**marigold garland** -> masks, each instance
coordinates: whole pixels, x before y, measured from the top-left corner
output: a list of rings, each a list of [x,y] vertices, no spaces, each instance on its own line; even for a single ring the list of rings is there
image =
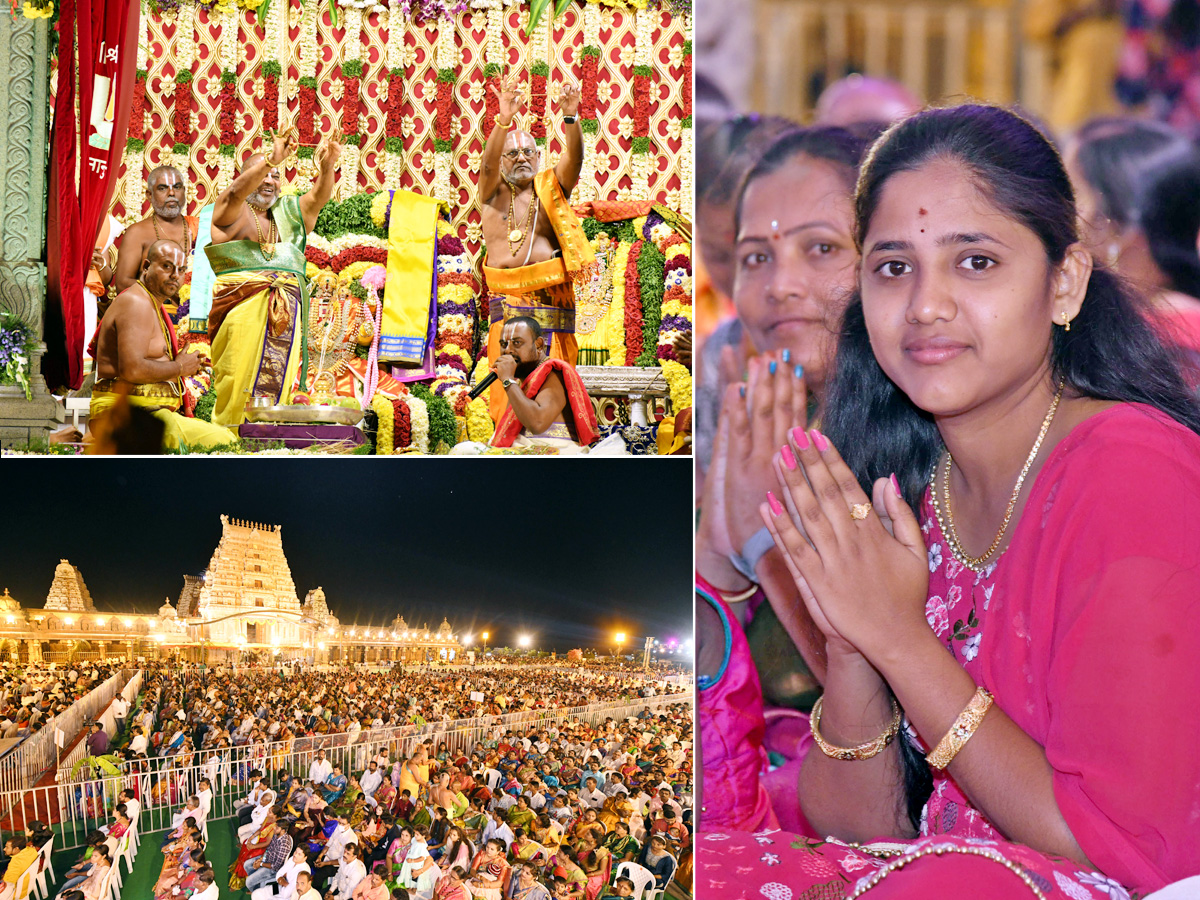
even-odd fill
[[[481,396],[469,401],[466,409],[467,435],[469,440],[485,444],[489,443],[494,433],[494,424],[491,418],[487,401],[485,397]]]
[[[626,357],[625,302],[626,279],[614,275],[613,292],[608,321],[608,358],[606,365],[624,365]],[[622,273],[626,271],[630,252],[632,245],[623,242],[618,245],[610,271],[614,273]]]
[[[371,408],[377,413],[378,421],[376,443],[376,454],[381,455],[392,455],[394,448],[394,410],[392,401],[380,393],[376,393],[371,401]]]
[[[680,363],[674,360],[665,360],[662,364],[663,375],[668,384],[670,392],[673,412],[677,414],[683,410],[692,407],[692,377],[690,372]]]

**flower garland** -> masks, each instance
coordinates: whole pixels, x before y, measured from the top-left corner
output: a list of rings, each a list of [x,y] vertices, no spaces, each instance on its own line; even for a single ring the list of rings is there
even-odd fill
[[[414,395],[407,400],[410,417],[410,449],[423,454],[428,454],[430,449],[430,423],[428,407],[426,401]]]
[[[657,353],[658,334],[662,321],[662,312],[665,258],[661,250],[651,241],[645,241],[636,265],[642,306],[643,330],[643,348],[633,364],[640,366],[651,366],[656,364],[658,358]]]
[[[192,70],[195,59],[195,10],[189,10],[176,21],[176,63],[175,88],[172,104],[173,163],[181,172],[191,169],[190,152],[193,141],[192,126],[193,75]]]
[[[429,388],[421,383],[412,384],[412,394],[425,403],[427,414],[427,444],[429,453],[442,453],[444,443],[446,451],[457,442],[458,429],[457,416],[446,399],[433,393]]]
[[[229,12],[218,17],[220,62],[222,70],[218,120],[219,124],[219,148],[216,190],[221,193],[232,183],[234,176],[234,157],[236,152],[238,99],[236,74],[239,39],[240,18],[236,12]]]
[[[126,225],[141,218],[144,194],[142,174],[144,167],[146,81],[148,71],[144,63],[146,56],[142,41],[139,45],[137,68],[128,129],[123,161],[125,174],[123,205]],[[145,17],[142,17],[142,29],[145,29]]]
[[[489,443],[494,433],[494,424],[491,418],[487,401],[485,397],[481,396],[469,401],[465,412],[467,439],[485,444]]]
[[[264,84],[263,128],[265,132],[275,132],[279,127],[279,79],[282,73],[282,67],[277,59],[264,59],[261,68]],[[274,12],[274,3],[269,15]]]
[[[678,243],[673,244],[666,252],[665,273],[665,286],[661,311],[662,315],[658,338],[656,355],[659,360],[676,360],[677,356],[673,341],[676,337],[691,333],[693,329],[692,286],[692,270],[690,246],[680,238]]]
[[[394,409],[392,401],[380,393],[375,393],[371,400],[370,408],[375,411],[378,417],[376,444],[375,451],[377,455],[392,455],[394,445]]]
[[[473,10],[484,10],[486,15],[484,53],[483,86],[485,107],[483,126],[484,139],[491,134],[499,108],[499,97],[492,92],[492,87],[499,91],[499,76],[503,72],[506,59],[503,41],[503,17],[501,0],[472,0],[471,5]]]
[[[680,362],[673,360],[665,360],[662,364],[663,375],[668,384],[674,413],[677,414],[683,410],[692,407],[692,375]]]
[[[344,84],[341,127],[344,135],[344,146],[340,162],[341,177],[338,183],[338,194],[344,198],[358,191],[358,171],[360,159],[360,146],[362,138],[360,131],[360,82],[363,71],[363,62],[357,58],[343,61],[341,72]],[[353,17],[357,16],[361,25],[361,12],[352,7],[346,10],[347,34],[353,22]],[[353,40],[352,45],[359,46],[359,40]]]
[[[630,200],[641,201],[649,199],[649,173],[654,164],[651,149],[649,117],[651,86],[653,75],[653,33],[655,13],[646,9],[638,9],[635,14],[636,38],[634,57],[634,109],[630,174],[632,184],[629,192]]]
[[[478,287],[473,270],[473,262],[460,240],[452,235],[440,235],[438,241],[437,274],[437,322],[434,347],[435,359],[434,393],[447,399],[456,415],[464,415],[467,401],[466,386],[472,363],[476,332],[476,295]]]
[[[404,37],[407,30],[397,9],[389,13],[386,52],[386,64],[388,75],[385,127],[385,144],[386,156],[384,161],[385,185],[393,189],[400,188],[403,169],[404,137],[403,116],[405,61]]]
[[[680,208],[687,210],[692,208],[694,193],[694,139],[692,109],[692,14],[686,13],[684,18],[683,95],[683,112],[680,153],[679,159],[680,195]]]
[[[579,110],[580,125],[583,136],[583,153],[579,184],[582,189],[578,197],[583,200],[594,199],[598,193],[595,177],[595,156],[599,135],[599,125],[597,108],[599,71],[602,55],[599,38],[600,20],[600,9],[595,3],[589,3],[584,6],[583,21],[582,73]]]
[[[616,274],[626,272],[632,244],[622,242],[618,245],[611,269],[614,274],[613,292],[608,321],[608,340],[607,345],[609,353],[607,365],[624,365],[626,358],[625,300],[626,280]]]
[[[299,63],[299,109],[297,119],[300,147],[297,154],[300,159],[311,159],[314,154],[318,115],[316,69],[320,52],[317,42],[317,29],[319,14],[319,5],[314,3],[302,12]]]
[[[645,241],[639,240],[631,245],[626,266],[613,276],[617,278],[622,278],[624,282],[624,321],[626,353],[620,365],[633,366],[644,349],[644,321],[641,288],[638,272],[638,261],[642,253]]]
[[[393,442],[394,452],[408,448],[412,441],[412,429],[411,408],[404,398],[398,398],[392,401],[393,413],[393,427],[394,431]]]
[[[540,18],[529,39],[530,79],[529,108],[530,121],[528,127],[529,132],[538,146],[545,146],[547,133],[545,119],[546,113],[547,82],[550,71],[547,55],[549,42],[549,16],[545,15]]]
[[[456,121],[453,112],[454,91],[459,63],[459,53],[455,41],[455,29],[450,22],[444,22],[439,28],[436,46],[437,119],[436,117],[433,196],[447,203],[457,199],[451,193],[450,174],[452,167],[452,142]]]

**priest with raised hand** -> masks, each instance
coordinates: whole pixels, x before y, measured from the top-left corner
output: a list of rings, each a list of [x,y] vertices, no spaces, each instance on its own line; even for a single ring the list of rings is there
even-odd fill
[[[274,134],[270,155],[252,155],[241,173],[215,201],[211,227],[212,243],[203,248],[216,276],[207,326],[213,355],[213,387],[217,393],[212,421],[234,427],[245,421],[245,404],[252,398],[268,398],[276,404],[287,404],[298,375],[306,378],[306,331],[308,306],[305,249],[307,233],[314,229],[319,212],[332,196],[341,145],[329,135],[321,141],[314,156],[319,172],[311,189],[301,197],[281,196],[280,166],[300,147],[292,131]]]

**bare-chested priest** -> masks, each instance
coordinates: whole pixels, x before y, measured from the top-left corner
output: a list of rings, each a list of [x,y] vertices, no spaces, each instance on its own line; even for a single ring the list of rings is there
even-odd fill
[[[187,200],[187,181],[178,170],[170,166],[158,166],[149,173],[146,184],[152,209],[150,215],[126,229],[120,239],[118,258],[113,283],[117,294],[129,288],[139,276],[148,248],[157,241],[170,239],[184,250],[186,266],[190,267],[192,251],[196,244],[198,217],[185,215]],[[174,312],[174,305],[178,303],[178,287],[176,293],[165,301],[169,312]]]
[[[213,384],[216,394],[213,421],[231,427],[245,422],[245,403],[252,398],[269,398],[275,403],[288,403],[298,374],[308,363],[303,328],[308,306],[305,249],[306,235],[314,228],[320,210],[332,195],[341,145],[328,135],[316,149],[314,157],[319,171],[311,189],[301,197],[280,195],[280,165],[300,147],[293,133],[275,134],[269,157],[256,154],[248,159],[241,173],[216,200],[212,218],[212,243],[203,248],[215,275],[208,325],[213,357]]]
[[[198,373],[202,359],[197,353],[179,353],[174,330],[162,304],[178,291],[178,281],[186,266],[183,249],[172,241],[154,241],[147,250],[139,278],[116,297],[101,321],[97,340],[96,367],[97,380],[91,397],[90,419],[97,426],[124,395],[130,404],[148,411],[164,424],[163,449],[206,449],[236,442],[236,438],[228,429],[178,414],[183,395],[183,378]]]
[[[487,358],[493,362],[500,356],[501,323],[514,317],[526,316],[537,321],[546,336],[549,357],[575,364],[578,352],[575,328],[574,282],[590,275],[596,259],[582,226],[567,202],[579,178],[582,161],[582,133],[576,117],[580,96],[577,85],[564,85],[559,103],[563,118],[564,151],[555,168],[539,172],[540,152],[532,136],[516,127],[516,118],[524,106],[523,92],[517,89],[515,75],[504,78],[498,91],[499,111],[482,156],[479,191],[482,202],[482,229],[487,253],[483,269],[492,296]],[[504,390],[495,384],[488,399],[493,420],[498,420],[506,405]]]

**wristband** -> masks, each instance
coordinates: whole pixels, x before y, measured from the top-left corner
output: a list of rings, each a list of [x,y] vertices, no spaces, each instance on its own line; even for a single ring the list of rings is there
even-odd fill
[[[566,124],[575,124],[577,120],[577,115],[563,115],[563,122]]]
[[[755,572],[757,564],[761,558],[775,543],[768,529],[764,525],[747,540],[740,553],[734,552],[729,555],[729,560],[736,570],[753,583],[759,582]]]

